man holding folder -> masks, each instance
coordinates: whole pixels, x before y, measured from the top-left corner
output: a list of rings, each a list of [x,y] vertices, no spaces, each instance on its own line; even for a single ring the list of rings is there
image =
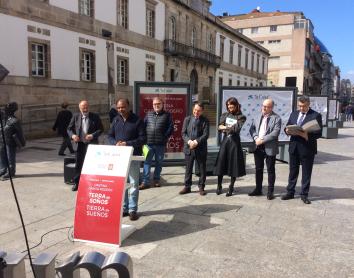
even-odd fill
[[[299,96],[298,103],[299,110],[292,112],[290,116],[285,129],[285,133],[291,136],[290,138],[289,151],[289,175],[288,180],[287,193],[282,196],[282,200],[287,200],[295,198],[294,197],[300,164],[302,167],[301,194],[300,192],[301,199],[306,205],[311,203],[308,197],[310,186],[313,164],[315,155],[317,152],[317,139],[321,137],[322,133],[322,121],[321,114],[315,111],[310,108],[310,100],[308,96]],[[317,121],[318,125],[318,129],[312,127],[310,132],[305,129],[294,129],[287,127],[296,125],[301,127],[313,120]]]

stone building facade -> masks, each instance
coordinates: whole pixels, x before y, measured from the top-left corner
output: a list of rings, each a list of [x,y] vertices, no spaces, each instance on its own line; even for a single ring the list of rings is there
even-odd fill
[[[306,18],[302,12],[263,12],[258,9],[256,9],[247,14],[237,15],[231,15],[225,14],[219,17],[222,21],[241,33],[247,36],[269,50],[270,54],[268,66],[268,86],[289,86],[298,88],[299,93],[312,94],[321,94],[323,65],[321,53],[319,47],[316,43],[313,24],[310,19]]]
[[[117,97],[126,97],[132,100],[134,81],[168,81],[191,82],[194,98],[214,104],[219,85],[264,85],[266,80],[268,51],[241,34],[237,33],[209,12],[210,1],[202,0],[72,0],[18,0],[12,1],[0,0],[0,38],[1,42],[0,63],[11,72],[0,84],[0,106],[10,101],[17,101],[20,107],[18,115],[22,120],[26,134],[32,136],[52,135],[51,126],[62,101],[68,101],[71,105],[71,109],[76,111],[79,100],[86,99],[91,103],[91,110],[99,113],[106,119],[109,106]],[[263,71],[255,71],[257,61],[252,59],[254,66],[251,67],[251,56],[242,56],[242,62],[237,61],[237,48],[241,44],[243,49],[249,49],[264,60]]]

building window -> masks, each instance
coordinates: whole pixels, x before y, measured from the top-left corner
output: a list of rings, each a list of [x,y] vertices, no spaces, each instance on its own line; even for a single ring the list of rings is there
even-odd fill
[[[257,54],[256,67],[256,71],[258,74],[259,70],[260,60],[260,56],[261,55]]]
[[[195,26],[192,30],[191,37],[191,44],[192,48],[195,48],[196,47],[197,37],[197,32]]]
[[[277,25],[271,25],[270,28],[270,32],[276,32],[277,30]]]
[[[118,0],[118,25],[121,25],[123,28],[128,29],[128,9],[129,5],[128,4],[128,0]]]
[[[118,85],[125,85],[125,86],[129,85],[129,66],[129,62],[128,58],[118,56],[117,59],[117,81]]]
[[[270,40],[269,39],[268,44],[280,44],[281,42],[281,40]]]
[[[248,65],[249,53],[249,49],[245,49],[245,69],[248,69]]]
[[[257,34],[258,32],[258,27],[252,27],[251,30],[251,34]]]
[[[170,81],[173,82],[177,79],[174,77],[176,77],[175,70],[176,69],[170,69]]]
[[[263,56],[262,61],[262,74],[265,74],[265,59]]]
[[[224,57],[224,38],[222,37],[220,37],[220,53],[221,61],[223,61]]]
[[[80,72],[81,80],[84,81],[94,82],[95,80],[95,52],[91,50],[80,48]]]
[[[251,54],[251,71],[254,71],[255,55],[255,54],[253,51]]]
[[[151,63],[146,63],[146,81],[155,81],[155,65]]]
[[[223,86],[223,78],[221,77],[219,77],[219,87],[222,86]]]
[[[94,13],[94,0],[79,0],[79,13],[82,15],[90,16],[93,17]]]
[[[45,46],[44,44],[40,44],[34,43],[31,45],[32,51],[32,59],[31,68],[32,76],[41,77],[45,77],[45,65],[46,61],[45,56]]]
[[[213,37],[211,33],[208,34],[207,43],[207,50],[212,53],[213,53],[214,48],[213,45]]]
[[[237,80],[237,86],[240,86],[240,80]]]
[[[306,19],[296,19],[294,25],[294,29],[305,29],[307,24],[306,23]]]
[[[232,86],[232,79],[229,79],[229,86]]]
[[[171,16],[173,17],[170,17],[169,22],[169,39],[175,41],[176,41],[176,21],[175,17]]]
[[[230,48],[229,63],[232,64],[233,64],[234,52],[234,47],[235,43],[231,41],[230,42]]]
[[[242,46],[240,45],[238,45],[238,66],[241,67],[241,63],[242,51]]]
[[[149,1],[147,1],[146,4],[146,35],[153,38],[155,37],[155,7],[156,3],[155,2],[153,3]]]
[[[244,85],[246,88],[247,86],[247,82],[245,80]]]
[[[50,60],[50,42],[48,41],[41,40],[35,39],[31,39],[28,43],[29,70],[29,75],[33,77],[50,78],[50,69],[51,65]]]

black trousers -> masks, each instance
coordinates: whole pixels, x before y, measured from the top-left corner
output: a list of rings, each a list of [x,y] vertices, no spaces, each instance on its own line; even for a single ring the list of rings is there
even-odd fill
[[[77,185],[79,184],[80,176],[84,161],[88,146],[89,145],[82,142],[78,142],[76,156],[75,175],[75,176],[73,179],[74,183]]]
[[[63,136],[63,140],[58,153],[61,154],[63,154],[65,152],[66,148],[69,148],[70,153],[74,153],[74,150],[71,143],[71,138],[70,140],[69,136]]]
[[[293,153],[289,153],[289,173],[287,190],[288,194],[295,195],[295,189],[299,173],[300,164],[302,167],[301,193],[301,196],[308,196],[309,191],[310,187],[311,179],[312,172],[314,159],[314,155],[301,155],[296,151]]]
[[[256,190],[260,192],[262,191],[263,176],[264,168],[264,159],[266,162],[266,164],[268,176],[268,192],[274,192],[274,187],[276,176],[275,172],[275,168],[276,156],[268,156],[265,151],[264,148],[260,147],[262,148],[257,148],[254,153],[254,156],[256,172],[255,176],[256,178]]]
[[[204,190],[206,178],[206,157],[207,156],[203,157],[198,156],[194,150],[192,150],[190,155],[185,155],[186,164],[185,179],[185,186],[187,187],[191,187],[192,183],[192,179],[193,165],[195,160],[197,162],[195,166],[199,167],[199,171],[200,175],[198,185],[199,188],[203,188]]]

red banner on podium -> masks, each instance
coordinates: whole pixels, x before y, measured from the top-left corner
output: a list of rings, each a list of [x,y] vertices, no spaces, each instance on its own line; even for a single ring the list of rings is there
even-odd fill
[[[105,146],[103,145],[90,145],[88,148],[80,179],[80,181],[76,203],[74,227],[74,240],[90,241],[118,245],[120,245],[121,239],[121,228],[122,206],[124,198],[125,186],[133,148],[131,147]]]

